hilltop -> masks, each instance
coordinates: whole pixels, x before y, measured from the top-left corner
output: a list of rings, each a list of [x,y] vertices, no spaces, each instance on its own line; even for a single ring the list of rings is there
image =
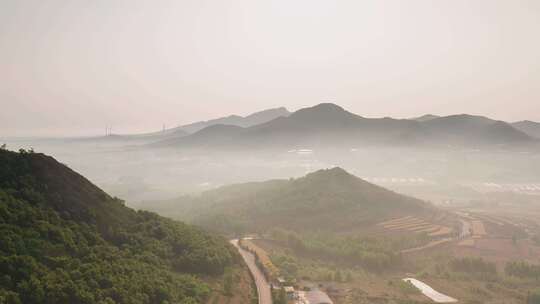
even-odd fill
[[[540,123],[532,121],[525,120],[525,121],[516,122],[512,124],[513,127],[529,135],[530,136],[540,139]]]
[[[46,155],[22,151],[18,153],[0,150],[0,269],[3,276],[0,282],[0,303],[200,303],[206,301],[211,292],[210,286],[203,281],[202,277],[220,278],[226,268],[235,265],[239,260],[235,251],[225,239],[207,233],[197,228],[161,217],[153,213],[133,210],[126,207],[120,199],[111,197],[80,175]]]
[[[506,122],[493,120],[487,117],[464,114],[454,115],[434,118],[423,122],[423,124],[437,141],[441,142],[472,146],[476,143],[480,143],[488,145],[511,144],[533,142],[533,139],[522,131],[516,129]]]
[[[423,122],[438,118],[441,117],[436,115],[430,114],[426,114],[418,117],[411,118],[411,120],[420,121],[418,122]]]
[[[398,194],[367,182],[346,172],[340,168],[334,168],[314,172],[298,179],[280,180],[232,185],[205,192],[199,196],[193,197],[186,196],[172,201],[148,203],[148,208],[187,219],[210,230],[225,232],[263,232],[275,227],[299,231],[317,231],[338,232],[373,224],[387,218],[404,214],[422,214],[431,212],[432,208],[429,204],[416,199]]]

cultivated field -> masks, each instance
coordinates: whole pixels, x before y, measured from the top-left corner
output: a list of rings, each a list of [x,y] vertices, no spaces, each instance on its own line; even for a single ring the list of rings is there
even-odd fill
[[[455,231],[451,227],[435,224],[419,218],[411,216],[406,216],[404,217],[398,218],[383,222],[379,223],[378,226],[383,227],[385,230],[398,232],[427,233],[431,237],[442,237],[451,235]]]
[[[486,236],[487,235],[485,227],[482,221],[478,220],[474,220],[471,222],[473,234],[473,238],[481,238]]]

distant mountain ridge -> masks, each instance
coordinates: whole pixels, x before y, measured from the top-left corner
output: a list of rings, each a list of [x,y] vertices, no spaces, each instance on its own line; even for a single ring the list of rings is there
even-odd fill
[[[165,140],[173,138],[177,138],[189,135],[189,133],[177,128],[173,128],[155,132],[136,134],[111,134],[104,136],[98,136],[81,138],[67,139],[65,141],[88,143],[116,143],[131,144],[135,145],[140,144],[145,144],[158,141]]]
[[[420,121],[418,122],[423,122],[438,118],[440,118],[441,117],[436,115],[430,114],[424,114],[426,115],[418,116],[420,117],[411,118],[411,120]]]
[[[462,114],[443,117],[431,115],[416,119],[366,118],[349,112],[337,105],[329,103],[324,103],[311,107],[301,109],[287,116],[282,116],[264,123],[248,127],[229,128],[222,125],[214,125],[211,131],[205,129],[188,136],[157,142],[154,147],[189,148],[214,147],[227,148],[261,148],[276,147],[287,148],[344,146],[349,148],[365,145],[415,145],[428,146],[447,145],[471,147],[480,146],[510,145],[535,143],[536,140],[506,122],[493,120],[485,117]]]
[[[288,117],[291,113],[284,107],[279,107],[256,112],[246,116],[233,115],[210,120],[197,122],[181,126],[177,128],[187,133],[194,133],[199,131],[207,127],[215,125],[230,125],[242,127],[248,127],[264,123],[270,121],[279,117]]]
[[[106,143],[123,142],[131,144],[147,144],[160,141],[173,140],[195,133],[205,128],[217,125],[227,125],[241,127],[248,127],[264,123],[279,117],[285,117],[291,114],[285,107],[279,107],[253,113],[246,116],[232,115],[206,121],[201,121],[172,128],[160,131],[138,134],[111,134],[106,136],[102,136],[74,139],[80,142],[95,142]]]
[[[540,139],[540,123],[532,121],[524,120],[526,121],[523,121],[512,123],[512,126],[517,129],[529,135],[530,136]]]
[[[493,120],[486,117],[463,114],[435,118],[422,123],[427,126],[434,134],[445,141],[455,142],[465,144],[471,144],[477,142],[481,142],[489,144],[507,144],[531,142],[533,139],[522,131],[516,129],[506,122]]]

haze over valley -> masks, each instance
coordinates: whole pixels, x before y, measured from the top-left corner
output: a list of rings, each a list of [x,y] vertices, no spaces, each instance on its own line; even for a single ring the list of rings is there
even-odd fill
[[[540,39],[540,2],[525,0],[358,1],[282,0],[196,1],[0,0],[0,304],[417,304],[440,303],[487,304],[540,304]]]
[[[339,166],[367,180],[389,188],[437,202],[475,199],[483,193],[505,189],[522,193],[539,193],[539,140],[533,132],[519,129],[512,124],[483,117],[464,114],[424,119],[365,118],[347,111],[336,104],[324,103],[290,113],[284,108],[265,110],[243,118],[234,115],[203,122],[180,126],[159,132],[140,134],[110,134],[103,136],[76,138],[45,138],[4,140],[10,149],[30,148],[57,156],[111,193],[132,202],[172,198],[182,194],[199,192],[227,184],[280,178],[297,177],[319,169]]]

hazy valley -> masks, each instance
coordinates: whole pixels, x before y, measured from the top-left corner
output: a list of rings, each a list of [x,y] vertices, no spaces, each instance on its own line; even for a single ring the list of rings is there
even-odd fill
[[[186,222],[228,239],[256,234],[257,238],[238,245],[268,261],[262,269],[267,280],[283,279],[304,289],[317,284],[337,303],[390,302],[397,299],[425,302],[424,296],[402,283],[401,279],[412,275],[456,298],[468,301],[504,299],[504,303],[519,303],[533,285],[540,248],[540,177],[539,146],[533,130],[479,116],[461,115],[442,117],[427,115],[409,120],[369,119],[353,114],[334,104],[321,104],[291,113],[282,108],[263,111],[246,117],[232,116],[141,135],[108,135],[103,137],[5,140],[9,149],[30,148],[50,154],[88,177],[113,195],[127,199],[126,205],[136,209],[152,211],[167,217]],[[223,288],[209,280],[210,289],[201,298],[219,299],[213,288]],[[6,157],[32,160],[42,158],[31,153],[18,156],[4,152]],[[53,206],[60,213],[78,211],[79,207]],[[236,276],[246,276],[247,269],[230,264]],[[82,190],[77,187],[59,196],[77,196]],[[118,214],[106,219],[95,218],[91,221],[118,222]],[[237,293],[238,299],[253,297],[252,291]],[[120,296],[105,291],[114,301],[125,302]],[[467,277],[468,287],[463,286],[463,277]],[[58,173],[47,173],[53,180]],[[105,242],[112,237],[104,234]],[[167,297],[182,297],[171,293]]]
[[[540,1],[476,0],[261,1],[79,0],[0,0],[0,304],[540,304],[540,59]]]

